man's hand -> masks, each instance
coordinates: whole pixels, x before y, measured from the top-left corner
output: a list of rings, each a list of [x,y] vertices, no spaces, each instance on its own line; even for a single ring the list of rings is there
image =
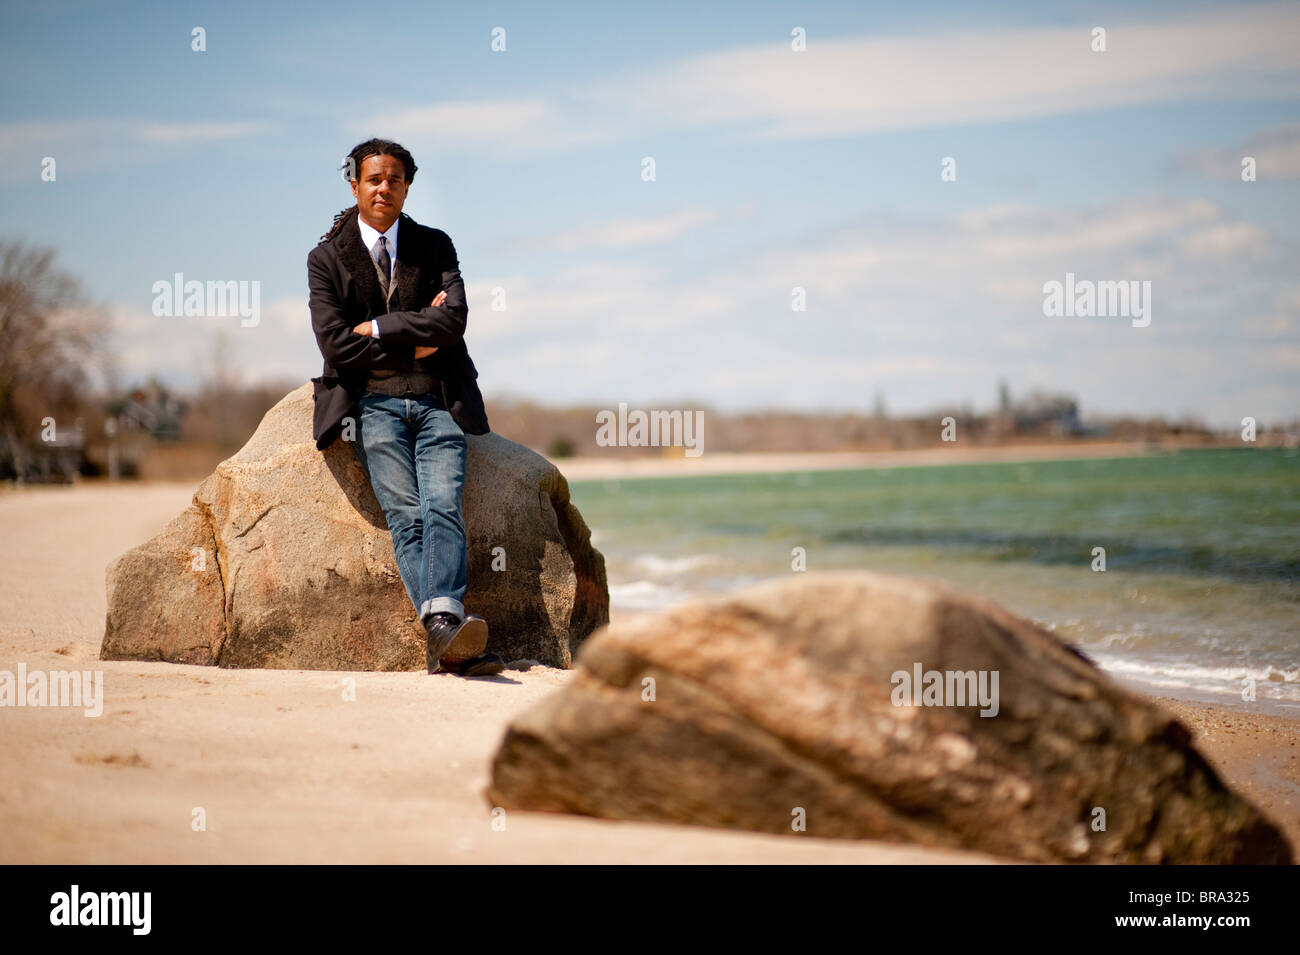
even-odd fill
[[[427,357],[431,355],[437,350],[437,346],[416,346],[414,350],[414,358],[419,359]],[[441,305],[445,302],[447,297],[445,291],[439,291],[431,303],[431,307],[437,307]]]
[[[436,352],[438,346],[415,346],[414,351],[414,359],[426,358]],[[372,323],[368,320],[355,326],[353,332],[360,335],[370,336]],[[431,307],[441,306],[446,300],[447,296],[445,291],[439,291],[431,303]]]

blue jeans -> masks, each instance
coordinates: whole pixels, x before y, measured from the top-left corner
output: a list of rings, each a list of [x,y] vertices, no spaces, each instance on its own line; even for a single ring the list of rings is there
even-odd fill
[[[462,500],[467,448],[465,437],[437,394],[392,396],[368,392],[362,395],[354,451],[368,477],[391,531],[397,567],[408,594],[423,623],[435,612],[450,612],[464,618],[463,600],[467,586],[467,559]]]

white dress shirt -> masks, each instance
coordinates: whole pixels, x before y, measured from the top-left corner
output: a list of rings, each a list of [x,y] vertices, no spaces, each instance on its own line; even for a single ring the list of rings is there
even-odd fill
[[[358,215],[357,220],[363,245],[374,259],[374,247],[381,234],[386,237],[386,243],[390,258],[389,282],[391,283],[395,270],[397,257],[397,237],[400,218],[394,221],[387,231],[382,233],[368,224]],[[380,338],[378,321],[372,320],[371,337]]]

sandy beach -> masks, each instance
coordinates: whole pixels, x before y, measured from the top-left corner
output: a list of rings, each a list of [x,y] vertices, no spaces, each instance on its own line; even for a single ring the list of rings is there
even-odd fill
[[[189,483],[19,489],[0,493],[0,607],[0,669],[103,670],[104,714],[91,718],[72,708],[4,708],[1,719],[0,860],[7,863],[223,863],[760,862],[973,863],[997,861],[982,856],[880,844],[612,822],[541,814],[511,813],[503,830],[495,830],[482,793],[496,746],[513,716],[564,684],[571,673],[539,667],[480,681],[413,673],[243,670],[98,660],[106,610],[105,566],[120,553],[148,539],[189,503],[194,487]],[[1300,752],[1295,721],[1232,708],[1169,701],[1224,779],[1270,814],[1300,847]],[[355,680],[355,701],[344,699],[347,680]],[[199,809],[207,828],[193,827]]]
[[[807,453],[746,453],[712,452],[695,457],[680,455],[635,458],[577,457],[554,461],[570,481],[606,479],[771,472],[813,471],[961,464],[1142,456],[1174,449],[1180,445],[1110,441],[1076,441],[1068,443],[1036,443],[976,446],[955,443],[949,446],[908,450]]]

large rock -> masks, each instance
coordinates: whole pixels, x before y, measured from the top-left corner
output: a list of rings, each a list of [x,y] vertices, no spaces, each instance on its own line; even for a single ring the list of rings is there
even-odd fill
[[[1118,685],[1044,629],[994,604],[923,581],[864,572],[795,575],[727,597],[621,621],[585,644],[569,684],[514,720],[495,758],[488,802],[507,809],[577,813],[616,819],[683,823],[791,834],[802,818],[809,836],[877,839],[980,851],[1029,861],[1163,863],[1288,862],[1291,850],[1280,832],[1253,807],[1224,786],[1173,717]],[[923,671],[985,671],[992,700],[991,671],[999,673],[995,706],[908,705],[899,671],[912,675],[918,663]]]
[[[352,448],[341,439],[320,453],[312,441],[313,392],[309,383],[290,393],[268,412],[249,442],[200,484],[191,506],[153,539],[119,557],[107,570],[108,609],[102,659],[143,659],[237,667],[325,669],[424,669],[424,632],[399,577],[384,516]],[[603,556],[591,546],[589,530],[569,498],[567,481],[547,459],[497,435],[469,436],[463,505],[468,547],[467,611],[486,617],[490,628],[489,648],[509,660],[528,658],[566,668],[581,641],[608,620],[608,597]]]

